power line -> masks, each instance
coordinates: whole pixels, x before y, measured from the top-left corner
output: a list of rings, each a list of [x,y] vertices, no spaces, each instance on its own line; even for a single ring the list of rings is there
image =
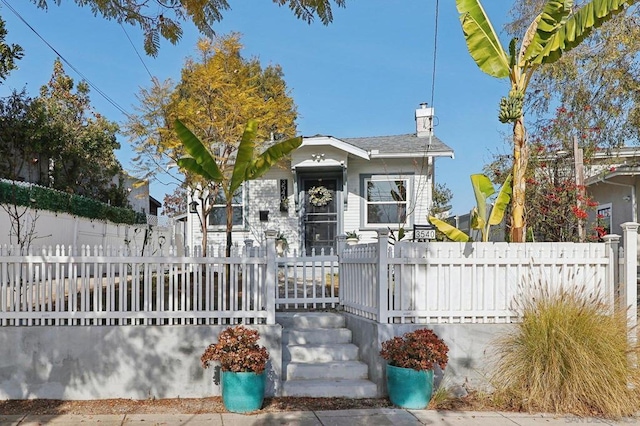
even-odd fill
[[[434,38],[433,61],[432,77],[431,98],[430,102],[432,107],[434,106],[435,80],[436,80],[436,69],[437,47],[438,30],[439,12],[439,0],[436,0],[435,7],[435,15]]]
[[[429,119],[429,133],[428,138],[424,152],[424,156],[420,168],[420,175],[427,174],[426,182],[429,182],[429,173],[431,177],[431,186],[435,185],[435,163],[433,160],[429,161],[428,155],[431,149],[434,136],[434,118],[433,111],[435,111],[434,106],[436,72],[437,46],[438,27],[439,13],[439,0],[436,0],[435,5],[434,45],[433,50],[433,62],[432,75],[431,92],[430,105],[432,109],[432,113]],[[431,199],[431,203],[433,206],[433,190],[432,188]],[[425,172],[425,163],[424,159],[427,159],[426,163],[426,173]],[[418,180],[418,188],[420,188],[421,184]],[[431,212],[432,206],[429,207],[429,212]],[[426,188],[421,189],[420,192]],[[432,165],[430,170],[430,164]]]
[[[154,77],[149,70],[140,54],[126,31],[126,30],[122,24],[120,22],[120,25],[122,29],[130,43],[136,54],[140,60],[143,66],[149,75],[152,81]]]
[[[99,94],[108,102],[128,118],[131,116],[110,97],[96,85],[92,82],[59,52],[24,19],[6,0],[0,0],[11,12],[15,15],[39,38],[66,64]]]

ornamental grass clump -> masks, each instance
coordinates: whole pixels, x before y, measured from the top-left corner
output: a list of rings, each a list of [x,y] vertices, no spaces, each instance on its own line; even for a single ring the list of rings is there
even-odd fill
[[[508,407],[530,411],[573,414],[581,416],[599,416],[617,418],[637,413],[640,408],[640,377],[637,365],[637,347],[629,343],[626,313],[613,314],[600,297],[587,292],[584,288],[550,291],[546,285],[538,284],[532,289],[525,291],[516,304],[523,321],[515,326],[515,330],[499,339],[495,344],[498,358],[491,382],[495,388],[493,400]]]
[[[206,349],[201,358],[203,368],[208,368],[212,362],[220,362],[222,371],[237,372],[254,372],[259,375],[264,372],[269,356],[266,348],[257,344],[259,337],[258,331],[250,329],[240,325],[241,326],[230,327],[221,332],[218,339],[218,343],[210,344]]]
[[[449,349],[445,342],[441,339],[431,330],[425,328],[406,333],[402,336],[397,336],[382,343],[382,349],[379,355],[391,365],[396,367],[409,368],[416,370],[431,370],[436,363],[443,371],[448,362],[448,353]]]

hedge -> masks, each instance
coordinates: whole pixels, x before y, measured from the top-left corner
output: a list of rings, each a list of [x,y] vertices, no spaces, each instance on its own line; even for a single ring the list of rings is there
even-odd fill
[[[0,204],[13,204],[21,206],[27,206],[43,210],[66,213],[73,215],[92,219],[107,220],[114,223],[137,224],[146,224],[146,215],[127,208],[109,206],[104,203],[85,197],[74,194],[70,194],[26,183],[0,181]]]

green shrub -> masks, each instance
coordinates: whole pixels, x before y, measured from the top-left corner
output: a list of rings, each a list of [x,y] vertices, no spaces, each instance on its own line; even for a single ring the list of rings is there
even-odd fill
[[[625,315],[611,314],[600,297],[588,293],[584,288],[552,292],[544,284],[537,284],[533,290],[525,291],[517,303],[523,319],[513,332],[502,337],[495,343],[498,357],[491,384],[495,387],[494,400],[514,408],[532,411],[608,417],[617,418],[634,414],[640,409],[639,376],[638,368],[634,361],[638,355],[637,347],[632,347],[628,341]]]
[[[0,182],[0,202],[7,204],[28,205],[30,204],[30,200],[28,191],[25,191],[24,188],[14,185],[8,184],[4,182]]]
[[[0,181],[0,204],[14,204],[20,206],[27,206],[43,210],[66,213],[91,219],[108,220],[115,223],[138,224],[146,224],[146,215],[127,208],[109,206],[104,203],[85,197],[34,185],[20,183],[16,184],[5,181]]]

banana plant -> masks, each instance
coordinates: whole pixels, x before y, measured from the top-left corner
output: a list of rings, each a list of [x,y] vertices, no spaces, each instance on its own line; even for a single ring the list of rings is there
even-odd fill
[[[202,177],[206,180],[218,183],[225,197],[226,203],[226,255],[229,256],[232,243],[233,211],[233,196],[244,182],[258,178],[265,174],[269,169],[283,158],[301,145],[302,137],[291,138],[272,145],[259,155],[255,155],[257,124],[256,120],[249,120],[245,128],[242,138],[238,147],[233,169],[230,175],[223,173],[216,162],[215,157],[209,150],[180,120],[175,120],[174,128],[183,144],[185,151],[190,155],[180,158],[177,162],[178,166]]]
[[[511,198],[511,187],[512,177],[510,174],[498,192],[489,214],[487,204],[496,191],[489,178],[483,174],[475,174],[470,176],[477,204],[472,210],[470,223],[471,229],[475,229],[481,232],[483,242],[487,242],[489,238],[491,226],[500,224],[504,217],[505,212]],[[469,235],[449,224],[430,215],[429,220],[438,230],[446,235],[450,240],[458,242],[467,242],[471,239]]]
[[[569,51],[579,45],[592,31],[638,0],[592,0],[573,12],[574,0],[547,0],[542,11],[530,25],[518,44],[518,38],[512,39],[507,50],[504,49],[479,0],[456,0],[456,4],[469,53],[482,71],[496,78],[510,78],[510,89],[508,97],[502,98],[500,105],[499,120],[504,123],[513,123],[513,196],[511,226],[511,242],[525,242],[525,174],[529,158],[524,122],[523,107],[526,90],[534,72],[539,66],[557,61],[563,53]]]

